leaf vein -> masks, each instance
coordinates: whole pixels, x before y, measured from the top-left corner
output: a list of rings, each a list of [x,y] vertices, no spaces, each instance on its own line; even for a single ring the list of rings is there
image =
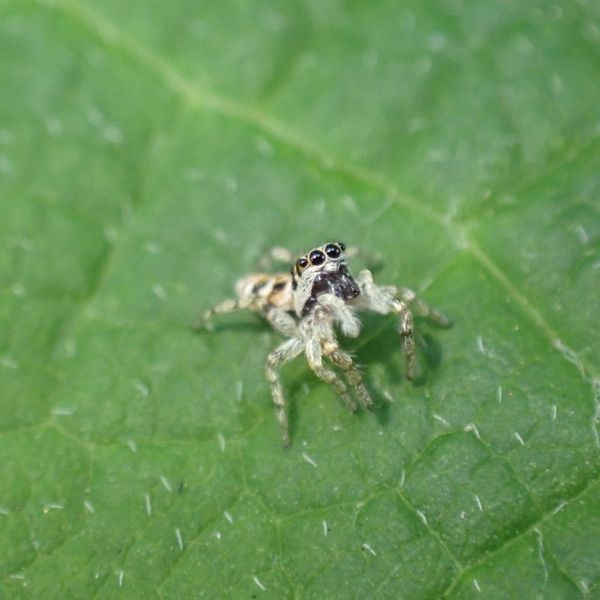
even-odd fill
[[[557,513],[552,509],[542,513],[539,519],[532,523],[529,527],[513,537],[506,540],[496,548],[485,555],[479,560],[465,566],[463,570],[458,573],[441,595],[442,598],[446,598],[458,585],[464,576],[485,564],[491,559],[497,555],[506,548],[509,547],[518,541],[533,533],[542,525],[553,517]],[[563,508],[585,495],[596,483],[600,482],[600,472],[594,476],[589,478],[585,485],[578,491],[564,500]]]

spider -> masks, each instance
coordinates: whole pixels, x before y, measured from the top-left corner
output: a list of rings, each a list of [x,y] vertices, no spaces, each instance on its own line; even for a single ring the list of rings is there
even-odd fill
[[[398,315],[398,330],[405,354],[407,379],[414,379],[416,366],[412,306],[417,313],[443,326],[451,324],[448,318],[423,302],[410,289],[376,285],[370,270],[364,269],[354,279],[347,265],[345,244],[338,242],[330,242],[299,257],[295,262],[291,253],[281,248],[272,250],[273,257],[287,260],[293,265],[288,273],[268,274],[252,274],[239,279],[235,287],[237,298],[223,301],[206,311],[198,325],[209,326],[213,316],[241,309],[249,309],[264,316],[271,326],[288,338],[269,354],[266,362],[265,373],[271,388],[277,419],[281,427],[284,448],[290,446],[290,439],[285,396],[278,371],[281,366],[304,352],[309,366],[316,376],[331,385],[351,412],[356,412],[358,407],[349,390],[350,387],[365,409],[373,410],[373,400],[351,355],[340,347],[334,330],[337,326],[345,336],[356,338],[361,332],[361,323],[356,313],[363,308],[384,315],[391,313]],[[334,369],[339,369],[343,375],[342,379]]]

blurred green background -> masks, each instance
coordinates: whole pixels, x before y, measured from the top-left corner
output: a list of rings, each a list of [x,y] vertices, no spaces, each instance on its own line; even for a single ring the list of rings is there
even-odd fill
[[[0,0],[0,598],[14,598],[600,598],[600,61],[600,5],[596,2],[286,0],[171,1]],[[420,378],[407,383],[393,318],[366,317],[362,338],[342,342],[355,353],[378,404],[376,412],[351,416],[300,359],[282,371],[290,405],[293,447],[283,452],[262,367],[267,354],[281,339],[252,314],[219,318],[215,332],[194,334],[188,326],[200,311],[231,294],[236,278],[259,267],[261,255],[276,244],[301,252],[335,238],[382,258],[377,281],[411,287],[454,320],[454,328],[442,331],[418,320]]]

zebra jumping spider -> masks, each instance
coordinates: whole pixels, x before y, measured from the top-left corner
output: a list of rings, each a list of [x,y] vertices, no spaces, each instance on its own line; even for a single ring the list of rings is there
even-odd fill
[[[444,315],[424,303],[410,289],[375,285],[371,271],[364,269],[354,278],[348,269],[344,244],[336,242],[313,249],[293,262],[293,255],[280,247],[271,253],[277,258],[287,260],[293,265],[288,273],[268,274],[251,274],[239,279],[235,287],[237,299],[225,300],[205,312],[199,324],[208,326],[213,316],[241,309],[249,309],[264,316],[273,328],[288,338],[270,353],[266,362],[265,374],[271,388],[277,419],[281,427],[284,447],[289,446],[290,442],[285,396],[278,371],[282,364],[293,359],[304,352],[309,366],[315,375],[333,387],[350,411],[355,412],[358,407],[349,390],[349,386],[366,409],[373,409],[373,401],[350,354],[339,347],[335,331],[336,325],[345,336],[355,338],[360,334],[361,324],[357,314],[358,309],[370,310],[383,315],[394,313],[399,317],[398,330],[403,346],[406,362],[406,377],[411,380],[415,374],[415,340],[413,330],[413,317],[410,306],[419,314],[443,326],[451,324]],[[343,374],[343,378],[325,363],[326,359]]]

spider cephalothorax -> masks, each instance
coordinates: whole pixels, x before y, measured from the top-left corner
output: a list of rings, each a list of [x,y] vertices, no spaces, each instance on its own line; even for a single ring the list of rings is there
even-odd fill
[[[292,287],[295,313],[300,317],[305,317],[317,304],[319,296],[325,293],[330,293],[344,300],[351,300],[360,294],[360,289],[348,269],[344,255],[345,246],[341,243],[330,243],[320,248],[314,249],[306,255],[300,257],[290,271],[292,278]]]
[[[415,371],[415,344],[412,313],[409,304],[420,314],[442,325],[449,325],[448,319],[424,303],[409,289],[375,285],[371,272],[363,269],[355,280],[346,264],[344,244],[332,242],[306,253],[294,261],[289,273],[247,275],[236,284],[237,300],[226,300],[205,313],[202,322],[207,324],[214,314],[228,312],[241,308],[248,308],[264,315],[274,328],[289,338],[267,356],[266,375],[271,387],[277,418],[281,426],[284,446],[288,446],[290,442],[284,395],[278,371],[279,366],[304,352],[309,366],[317,376],[332,386],[352,412],[357,411],[357,405],[348,388],[348,384],[362,404],[370,410],[373,406],[372,399],[351,356],[339,347],[335,332],[336,325],[346,336],[355,337],[360,333],[361,325],[356,312],[361,309],[374,311],[381,314],[396,313],[399,318],[398,331],[402,340],[406,361],[406,378],[413,379]],[[277,255],[293,261],[291,253],[277,248]],[[340,378],[335,368],[339,369],[344,377]]]

